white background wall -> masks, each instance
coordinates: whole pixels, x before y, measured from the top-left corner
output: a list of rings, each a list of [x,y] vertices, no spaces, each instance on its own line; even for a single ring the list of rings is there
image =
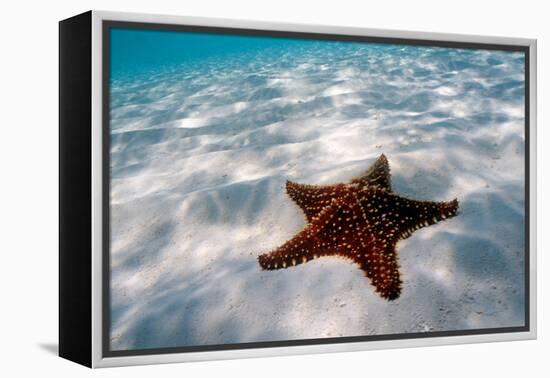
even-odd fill
[[[364,0],[310,1],[288,0],[267,1],[241,0],[197,0],[193,1],[173,0],[28,1],[20,0],[3,2],[0,39],[1,57],[0,167],[2,175],[0,201],[0,320],[1,376],[43,375],[60,377],[101,376],[173,377],[194,376],[251,376],[274,377],[301,375],[328,377],[359,376],[363,377],[390,376],[455,377],[476,376],[541,376],[550,369],[548,363],[549,337],[547,289],[549,285],[545,254],[548,238],[541,214],[548,210],[544,192],[548,187],[547,164],[550,160],[546,125],[549,81],[545,65],[549,61],[545,43],[550,40],[550,29],[545,1],[490,1]],[[538,250],[539,262],[539,341],[530,341],[291,357],[110,369],[92,372],[55,356],[57,340],[57,189],[58,172],[57,167],[57,91],[58,21],[89,9],[98,9],[319,24],[537,38],[539,42],[538,140],[539,192]]]

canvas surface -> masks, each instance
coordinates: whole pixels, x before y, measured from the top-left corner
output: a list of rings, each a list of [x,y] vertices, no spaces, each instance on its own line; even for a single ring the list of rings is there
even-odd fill
[[[110,121],[111,305],[110,346],[118,350],[445,331],[524,326],[525,322],[524,232],[525,212],[525,62],[523,53],[503,51],[201,34],[122,30],[111,31]],[[382,153],[388,158],[393,192],[410,199],[460,202],[457,216],[417,231],[395,245],[402,282],[400,297],[390,301],[380,296],[357,264],[331,255],[286,269],[262,270],[257,257],[287,242],[309,224],[302,211],[286,192],[285,181],[316,185],[346,183],[365,172]]]

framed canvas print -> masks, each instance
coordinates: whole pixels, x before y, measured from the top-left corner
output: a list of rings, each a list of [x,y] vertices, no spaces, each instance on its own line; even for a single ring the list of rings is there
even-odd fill
[[[60,356],[88,366],[99,367],[183,361],[526,339],[536,337],[535,150],[536,40],[440,34],[90,11],[60,22]]]

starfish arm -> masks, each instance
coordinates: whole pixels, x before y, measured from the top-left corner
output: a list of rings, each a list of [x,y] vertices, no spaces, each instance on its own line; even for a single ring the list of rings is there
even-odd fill
[[[325,207],[316,218],[294,237],[271,252],[260,255],[258,261],[262,268],[268,270],[279,269],[297,265],[325,255],[337,255],[350,258],[353,230],[349,223],[355,215],[355,219],[359,221],[358,212],[359,208],[356,197],[347,196],[339,200],[333,199],[329,206]],[[363,237],[357,236],[357,241],[364,241]]]
[[[419,201],[406,198],[382,190],[374,189],[370,189],[367,191],[363,191],[362,207],[370,219],[376,220],[374,227],[374,232],[383,232],[388,241],[395,241],[409,237],[415,230],[432,225],[448,218],[458,215],[458,203],[457,199],[447,202]]]
[[[384,298],[388,300],[396,300],[400,295],[402,282],[400,278],[399,267],[397,260],[397,255],[394,245],[389,246],[385,246],[379,245],[363,249],[361,253],[354,257],[354,261],[358,264],[360,268],[370,280],[376,291]]]
[[[297,183],[290,181],[286,181],[286,192],[296,204],[301,208],[305,215],[308,223],[312,222],[313,218],[317,217],[324,208],[331,204],[331,199],[339,197],[344,190],[345,185],[329,185],[325,186],[307,185]],[[357,178],[353,179],[350,183],[361,189],[365,187],[375,187],[391,191],[391,181],[389,164],[384,154],[382,154],[365,173],[365,174]]]
[[[383,153],[365,173],[361,176],[352,180],[350,184],[356,184],[361,189],[367,186],[376,187],[386,190],[390,192],[391,190],[391,178],[389,164],[387,159]]]
[[[404,206],[399,213],[399,220],[395,220],[398,226],[397,236],[401,239],[407,238],[416,230],[432,225],[449,218],[456,216],[458,213],[458,200],[456,199],[446,202],[418,201],[400,198]]]
[[[332,199],[337,197],[343,185],[325,186],[306,185],[297,183],[290,181],[286,181],[286,190],[291,199],[301,208],[305,215],[308,223],[312,222],[314,218],[318,216],[322,211],[325,208],[331,204]]]
[[[311,224],[306,227],[294,237],[283,244],[271,252],[263,254],[258,257],[258,261],[261,267],[265,270],[272,270],[285,268],[303,263],[318,257],[322,254],[322,246],[318,239],[319,227],[315,224]]]

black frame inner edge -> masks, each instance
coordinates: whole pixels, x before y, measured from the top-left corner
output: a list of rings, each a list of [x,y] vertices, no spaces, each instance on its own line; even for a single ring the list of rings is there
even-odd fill
[[[530,50],[529,46],[467,42],[443,41],[406,38],[380,37],[301,32],[278,31],[237,28],[150,23],[104,20],[102,24],[102,176],[102,262],[102,357],[115,357],[194,352],[217,351],[243,349],[285,347],[375,341],[427,338],[521,332],[529,332],[530,326],[530,215],[529,209],[530,171],[530,135],[529,131],[530,119]],[[525,225],[524,242],[524,286],[525,326],[428,332],[324,338],[253,342],[226,344],[186,346],[111,351],[110,346],[110,227],[110,76],[110,32],[111,28],[138,29],[143,30],[196,32],[238,35],[311,39],[321,40],[397,44],[421,46],[510,51],[523,52],[525,59],[525,167],[525,185],[524,189],[525,207],[524,221]]]

